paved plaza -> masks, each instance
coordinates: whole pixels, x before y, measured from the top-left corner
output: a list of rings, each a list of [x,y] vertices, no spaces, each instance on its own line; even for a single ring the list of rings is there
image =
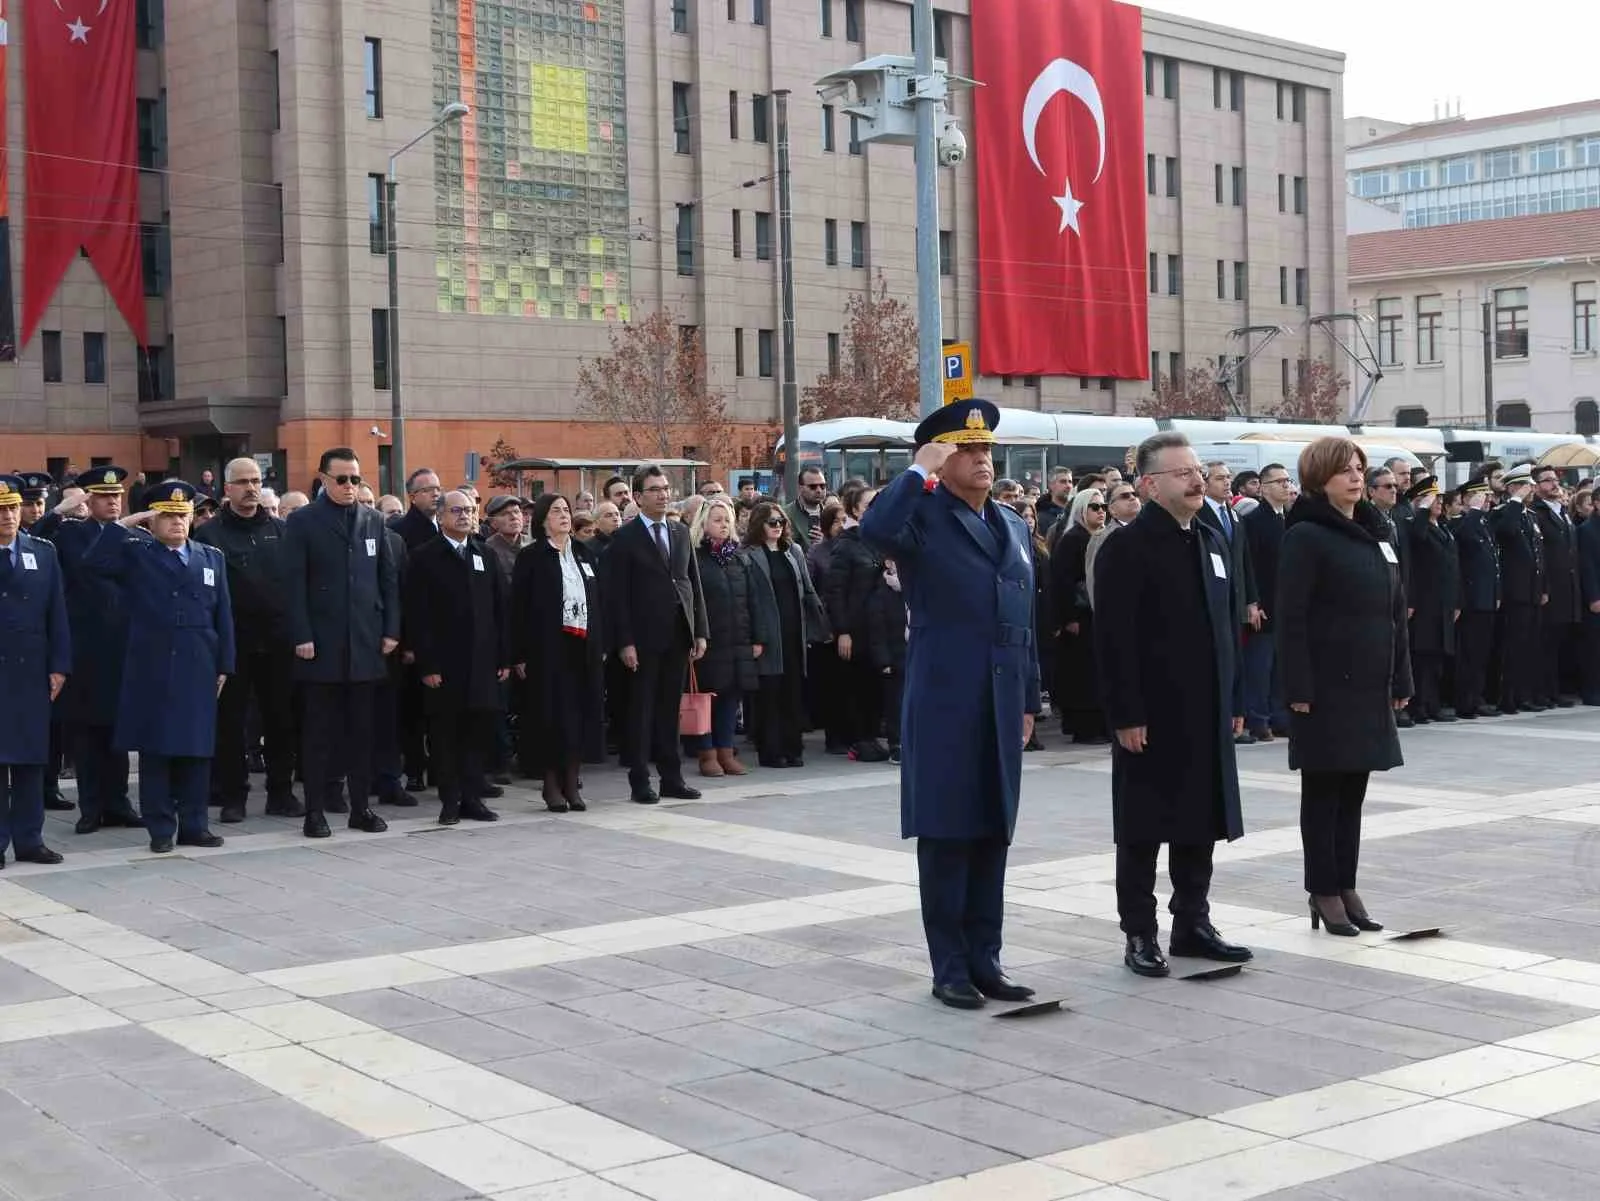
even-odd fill
[[[114,1201],[801,1201],[1051,1201],[1056,1200],[1472,1201],[1592,1198],[1600,1141],[1600,711],[1581,709],[1405,732],[1406,768],[1377,778],[1369,795],[1361,890],[1387,932],[1347,940],[1310,933],[1300,879],[1296,788],[1282,742],[1239,751],[1248,836],[1219,852],[1213,916],[1224,935],[1258,949],[1242,975],[1212,982],[1136,979],[1123,968],[1111,883],[1109,757],[1100,749],[1029,754],[1009,887],[1007,966],[1065,1010],[1011,1020],[945,1009],[931,999],[909,846],[898,839],[897,769],[812,755],[808,768],[706,783],[704,801],[638,808],[615,770],[590,770],[587,815],[548,815],[532,790],[509,789],[498,826],[435,827],[436,805],[391,820],[388,834],[306,842],[294,822],[253,817],[219,850],[151,857],[136,830],[77,837],[53,815],[47,840],[70,855],[63,868],[7,865],[0,891],[0,1198]],[[1389,941],[1395,932],[1443,926],[1440,939]]]

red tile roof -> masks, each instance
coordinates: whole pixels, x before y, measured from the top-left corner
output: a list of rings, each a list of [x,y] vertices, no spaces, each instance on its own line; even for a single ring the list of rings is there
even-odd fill
[[[1438,136],[1444,136],[1514,125],[1589,111],[1600,110],[1600,99],[1596,99],[1538,109],[1471,119],[1450,118],[1417,124],[1400,131],[1361,143],[1351,149],[1358,150]]]
[[[1556,257],[1580,260],[1591,255],[1600,260],[1600,208],[1574,212],[1484,220],[1450,225],[1360,234],[1348,237],[1348,274],[1352,280],[1431,270],[1439,270],[1505,263],[1535,262]]]

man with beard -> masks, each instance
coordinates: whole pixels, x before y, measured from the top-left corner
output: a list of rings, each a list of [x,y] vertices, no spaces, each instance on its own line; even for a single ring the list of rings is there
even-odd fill
[[[1236,661],[1241,612],[1230,572],[1229,548],[1222,535],[1198,517],[1206,502],[1206,471],[1185,436],[1168,432],[1148,437],[1137,451],[1137,471],[1147,502],[1134,522],[1104,544],[1096,562],[1095,631],[1104,706],[1116,739],[1113,749],[1113,805],[1118,911],[1127,943],[1123,962],[1139,976],[1167,976],[1170,969],[1160,950],[1154,884],[1159,847],[1166,842],[1173,890],[1170,954],[1237,963],[1252,959],[1250,949],[1224,942],[1210,921],[1208,899],[1215,841],[1243,836],[1234,742],[1244,725],[1241,683]]]

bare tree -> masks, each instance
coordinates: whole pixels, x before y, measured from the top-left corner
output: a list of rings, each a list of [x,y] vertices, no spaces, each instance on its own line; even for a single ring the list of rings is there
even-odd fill
[[[508,443],[503,436],[497,438],[481,465],[488,471],[488,484],[493,488],[514,491],[517,486],[517,477],[515,473],[504,471],[504,465],[520,457],[515,447]]]
[[[1156,378],[1153,394],[1135,401],[1134,409],[1136,415],[1149,418],[1186,417],[1220,419],[1227,414],[1228,404],[1211,367],[1192,366],[1178,380],[1162,374]]]
[[[890,293],[881,271],[871,289],[863,293],[853,293],[845,303],[845,323],[839,360],[803,390],[800,406],[801,421],[810,422],[848,416],[869,416],[908,420],[917,416],[919,399],[918,326],[914,309]]]
[[[1344,394],[1349,381],[1324,358],[1300,360],[1295,381],[1281,403],[1273,409],[1272,415],[1280,419],[1335,424],[1344,420]]]

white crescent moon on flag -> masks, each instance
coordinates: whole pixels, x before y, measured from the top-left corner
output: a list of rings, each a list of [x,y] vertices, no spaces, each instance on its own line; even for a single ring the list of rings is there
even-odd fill
[[[1104,107],[1099,88],[1093,76],[1078,64],[1068,59],[1058,58],[1047,65],[1036,78],[1027,94],[1022,113],[1022,129],[1026,147],[1032,161],[1041,174],[1045,173],[1036,148],[1037,126],[1048,103],[1056,95],[1063,92],[1076,97],[1088,108],[1095,121],[1098,135],[1098,160],[1094,180],[1098,180],[1103,169],[1106,149],[1106,131]]]

